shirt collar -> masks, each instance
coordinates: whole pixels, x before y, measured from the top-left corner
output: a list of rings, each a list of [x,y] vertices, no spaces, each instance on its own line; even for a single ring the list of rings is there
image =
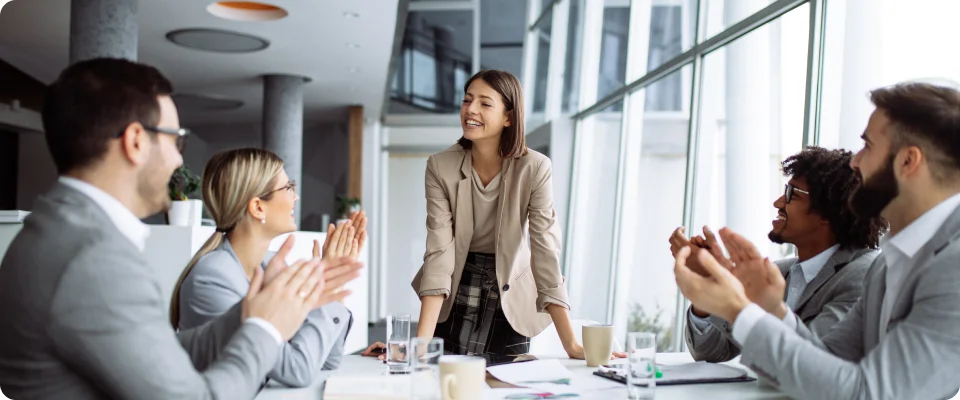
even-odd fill
[[[840,246],[836,244],[813,257],[799,264],[803,272],[804,278],[807,283],[809,283],[816,277],[832,256],[836,253]]]
[[[892,246],[904,254],[906,257],[911,258],[928,242],[951,214],[960,204],[960,194],[955,194],[940,203],[926,212],[894,236],[889,238],[884,238],[881,242],[882,247],[887,247]]]
[[[138,218],[123,204],[111,195],[99,188],[89,183],[75,178],[65,176],[61,176],[57,179],[60,183],[78,191],[92,199],[108,216],[117,229],[135,245],[140,252],[144,251],[149,233],[149,227]]]

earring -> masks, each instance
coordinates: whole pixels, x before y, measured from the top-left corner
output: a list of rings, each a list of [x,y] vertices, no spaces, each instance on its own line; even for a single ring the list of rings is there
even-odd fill
[[[261,220],[262,224],[265,224],[266,220],[264,216]]]

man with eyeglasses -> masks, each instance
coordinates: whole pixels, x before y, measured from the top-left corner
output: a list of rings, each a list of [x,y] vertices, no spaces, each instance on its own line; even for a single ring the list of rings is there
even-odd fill
[[[843,318],[861,296],[864,275],[878,254],[878,242],[887,225],[881,218],[858,218],[847,204],[856,186],[856,173],[848,166],[854,154],[847,151],[810,147],[781,162],[782,173],[790,177],[783,194],[773,204],[777,214],[768,237],[773,243],[788,243],[796,246],[797,256],[775,262],[787,284],[783,300],[815,335],[822,335]],[[732,337],[729,323],[692,305],[687,313],[686,341],[694,359],[712,362],[727,362],[740,354],[740,347]],[[731,267],[740,255],[728,246],[731,258],[726,258],[714,233],[704,226],[704,236],[696,236],[687,241],[682,227],[674,231],[669,240],[674,257],[684,246],[706,249],[737,274],[737,269]],[[703,269],[693,258],[686,262],[693,270],[703,273]],[[719,233],[726,245],[725,229]]]
[[[256,269],[246,296],[223,315],[199,327],[173,332],[167,316],[168,299],[161,294],[161,283],[143,255],[150,228],[139,220],[170,208],[167,185],[174,170],[182,164],[181,148],[188,131],[181,129],[170,82],[152,67],[120,59],[94,59],[70,65],[47,89],[42,116],[47,144],[60,178],[35,204],[33,211],[7,251],[0,267],[0,386],[7,396],[18,399],[252,399],[280,356],[281,345],[298,330],[311,310],[341,299],[348,293],[337,291],[356,276],[359,265],[340,260],[330,266],[349,265],[349,273],[334,276],[318,260],[296,262],[289,267],[283,262],[293,244],[289,238],[265,270]]]

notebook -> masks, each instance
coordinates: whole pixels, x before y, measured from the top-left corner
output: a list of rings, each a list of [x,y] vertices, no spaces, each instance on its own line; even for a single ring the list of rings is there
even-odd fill
[[[757,379],[750,377],[745,370],[722,364],[702,362],[697,362],[678,365],[657,365],[663,375],[656,379],[656,384],[662,386],[688,384],[722,383],[737,382],[749,382]],[[599,376],[626,384],[627,367],[626,363],[608,366],[602,366],[593,374]]]

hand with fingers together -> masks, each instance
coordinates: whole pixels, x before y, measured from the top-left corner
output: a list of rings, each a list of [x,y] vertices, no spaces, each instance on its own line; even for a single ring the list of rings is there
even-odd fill
[[[783,300],[786,283],[779,268],[767,258],[763,258],[753,244],[744,237],[725,227],[720,233],[731,254],[731,258],[736,260],[736,267],[732,269],[733,274],[741,283],[749,300],[761,306],[764,310],[781,318],[786,315],[787,306]]]
[[[732,266],[731,261],[723,254],[723,250],[712,231],[705,225],[703,229],[704,236],[694,236],[688,240],[684,234],[685,228],[681,227],[677,228],[670,237],[671,251],[675,258],[682,247],[691,247],[691,251],[701,249],[709,251],[718,262],[729,270]],[[692,271],[705,276],[706,272],[697,259],[688,259],[688,266]]]
[[[366,227],[367,220],[364,211],[353,213],[350,219],[342,222],[338,225],[330,224],[328,228],[326,239],[322,247],[322,258],[329,259],[343,257],[350,257],[356,260],[359,256],[359,252],[365,243],[367,234]],[[321,257],[321,248],[318,241],[314,241],[314,245],[313,252],[315,257]]]
[[[351,290],[343,288],[346,284],[360,276],[360,270],[364,265],[349,257],[339,257],[341,258],[323,260],[321,264],[324,270],[323,276],[326,283],[324,292],[319,301],[317,307],[336,301],[341,301],[351,294]]]
[[[680,250],[675,258],[675,279],[680,290],[693,306],[707,313],[718,316],[731,323],[745,306],[751,304],[743,285],[729,270],[724,267],[707,251],[703,249],[692,251],[690,247],[685,247]],[[703,275],[693,271],[687,266],[688,258],[696,257],[707,274]]]
[[[323,269],[319,268],[320,260],[314,259],[307,261],[299,261],[279,271],[269,283],[265,283],[266,272],[259,268],[255,268],[250,288],[242,303],[242,314],[244,320],[251,317],[258,317],[268,322],[278,330],[284,341],[290,340],[302,325],[308,314],[323,297],[325,286],[323,275]]]

